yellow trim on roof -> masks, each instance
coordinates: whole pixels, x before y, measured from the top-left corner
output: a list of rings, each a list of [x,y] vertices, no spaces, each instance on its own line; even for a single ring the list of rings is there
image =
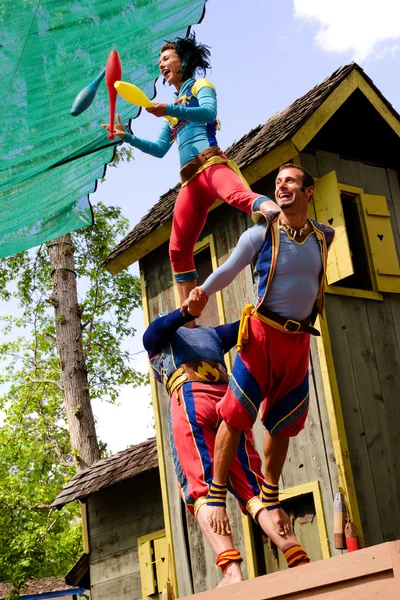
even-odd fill
[[[343,104],[353,92],[357,89],[359,81],[357,77],[358,73],[353,70],[326,99],[317,110],[313,112],[312,116],[308,119],[291,139],[298,152],[301,152],[322,128],[333,115]]]

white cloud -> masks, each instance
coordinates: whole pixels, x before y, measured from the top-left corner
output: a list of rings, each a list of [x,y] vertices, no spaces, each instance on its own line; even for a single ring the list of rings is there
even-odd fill
[[[361,62],[374,53],[382,42],[390,42],[385,44],[385,55],[390,54],[394,55],[397,49],[395,41],[400,39],[400,0],[294,0],[294,16],[299,19],[319,22],[320,28],[315,37],[316,43],[320,48],[329,53],[346,53],[351,52],[354,60]],[[380,58],[378,52],[375,58]]]

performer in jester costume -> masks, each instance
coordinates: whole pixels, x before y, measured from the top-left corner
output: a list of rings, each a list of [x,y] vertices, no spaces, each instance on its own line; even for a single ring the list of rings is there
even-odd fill
[[[208,296],[227,286],[242,269],[255,262],[256,299],[254,305],[248,305],[243,310],[238,340],[238,351],[227,392],[217,407],[217,413],[223,420],[216,436],[213,486],[225,486],[228,470],[243,432],[251,429],[261,406],[261,418],[266,430],[264,445],[265,467],[265,481],[262,486],[262,501],[269,511],[278,533],[288,532],[290,525],[279,503],[279,481],[288,450],[290,437],[297,435],[304,427],[309,405],[309,387],[308,374],[310,334],[319,335],[313,324],[318,313],[322,315],[328,249],[333,240],[334,232],[333,228],[308,218],[308,204],[314,192],[314,180],[308,172],[296,165],[286,164],[280,168],[276,179],[275,198],[280,210],[259,215],[262,222],[243,233],[229,259],[211,275],[202,286],[193,290],[181,310],[192,310],[192,303],[198,313],[205,306]],[[216,507],[211,519],[215,531],[226,528],[227,518],[223,502],[216,505],[211,492],[208,503]]]
[[[205,78],[195,79],[196,70],[204,75],[210,67],[210,53],[206,46],[197,43],[194,34],[187,38],[177,38],[165,44],[161,49],[159,68],[165,82],[175,87],[174,101],[170,104],[157,103],[146,111],[157,117],[173,116],[179,120],[175,126],[164,120],[159,138],[155,143],[125,132],[119,116],[115,131],[124,141],[146,153],[161,158],[167,153],[173,142],[177,143],[180,158],[182,187],[176,200],[169,249],[171,262],[181,302],[185,299],[196,284],[197,275],[193,258],[194,247],[206,221],[208,211],[218,198],[249,214],[258,210],[266,211],[277,208],[274,202],[259,194],[251,191],[236,165],[225,156],[220,149],[216,137],[217,123],[217,97],[215,87]]]
[[[241,433],[237,451],[230,466],[226,486],[212,485],[214,446],[219,420],[215,407],[226,393],[228,378],[223,355],[234,346],[237,340],[239,322],[213,328],[200,326],[189,328],[184,326],[191,322],[195,325],[195,317],[187,312],[182,316],[179,309],[171,313],[159,316],[150,324],[143,337],[144,346],[149,354],[150,363],[156,379],[164,384],[170,396],[169,415],[170,438],[173,458],[180,493],[189,511],[194,514],[205,537],[216,557],[216,563],[224,572],[220,586],[242,580],[240,567],[241,557],[239,552],[233,548],[230,527],[214,531],[210,528],[209,520],[214,508],[207,505],[206,495],[212,496],[216,505],[225,498],[228,489],[235,495],[243,512],[249,512],[275,544],[281,549],[290,568],[305,564],[310,561],[291,530],[284,537],[278,534],[268,513],[258,497],[263,483],[260,458],[255,449],[251,430]],[[196,302],[190,307],[196,314]]]

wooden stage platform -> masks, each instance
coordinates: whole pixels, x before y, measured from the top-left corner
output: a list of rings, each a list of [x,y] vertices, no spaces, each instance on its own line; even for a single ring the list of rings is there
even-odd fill
[[[280,598],[287,600],[302,600],[311,598],[317,600],[400,600],[400,540],[369,547],[358,551],[333,557],[290,570],[286,570],[221,588],[186,597],[180,600],[196,599],[201,600],[266,600]]]

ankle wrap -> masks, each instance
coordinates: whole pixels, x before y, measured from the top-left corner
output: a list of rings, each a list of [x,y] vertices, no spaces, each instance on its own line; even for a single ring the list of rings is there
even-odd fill
[[[272,510],[280,508],[279,495],[279,485],[274,485],[263,481],[261,491],[261,499],[264,506],[268,510]]]
[[[257,524],[258,522],[258,517],[259,513],[265,509],[265,507],[262,502],[260,498],[257,496],[255,496],[249,500],[246,504],[246,509],[249,514],[254,520]]]
[[[218,484],[213,481],[210,485],[206,500],[208,505],[217,507],[221,507],[226,508],[226,504],[227,486],[226,484]]]
[[[235,561],[241,563],[243,559],[242,558],[238,550],[233,548],[224,551],[219,554],[216,558],[216,566],[223,569],[228,563]]]
[[[306,564],[310,562],[307,554],[300,544],[296,544],[291,546],[283,552],[289,568],[291,568]]]

